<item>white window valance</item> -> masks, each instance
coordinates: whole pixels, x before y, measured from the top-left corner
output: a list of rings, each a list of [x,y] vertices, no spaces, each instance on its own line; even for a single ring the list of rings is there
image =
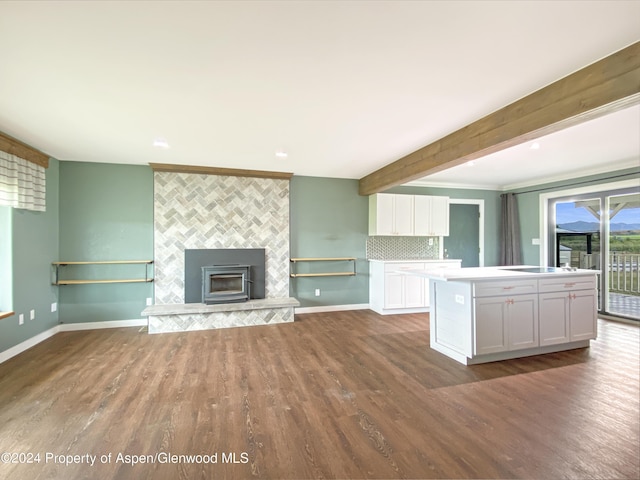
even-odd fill
[[[41,166],[6,152],[0,151],[0,205],[36,211],[46,211],[46,205],[45,200],[46,192],[45,168]]]

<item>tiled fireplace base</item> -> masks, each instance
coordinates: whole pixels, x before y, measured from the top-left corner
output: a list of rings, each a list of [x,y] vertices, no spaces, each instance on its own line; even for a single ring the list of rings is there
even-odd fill
[[[238,303],[206,305],[201,303],[152,305],[143,310],[142,315],[148,317],[148,330],[149,334],[203,330],[246,326],[267,325],[294,321],[294,308],[301,304],[294,298],[270,298]]]

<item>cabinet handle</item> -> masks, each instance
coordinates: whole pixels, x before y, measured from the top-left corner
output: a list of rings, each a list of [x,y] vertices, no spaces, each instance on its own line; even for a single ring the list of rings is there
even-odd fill
[[[569,288],[575,286],[575,283],[573,282],[569,282],[571,283],[565,283],[565,288]]]
[[[504,289],[502,290],[510,290],[516,287],[512,286],[507,286],[502,288]]]

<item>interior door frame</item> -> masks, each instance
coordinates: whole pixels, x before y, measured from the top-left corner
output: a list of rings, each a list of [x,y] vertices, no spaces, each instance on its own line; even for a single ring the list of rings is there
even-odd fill
[[[485,262],[485,245],[484,247],[485,237],[484,220],[485,216],[484,199],[461,199],[449,198],[449,204],[457,204],[478,205],[479,213],[479,237],[478,241],[479,245],[479,266],[484,268]],[[440,244],[440,258],[444,258],[444,240]]]

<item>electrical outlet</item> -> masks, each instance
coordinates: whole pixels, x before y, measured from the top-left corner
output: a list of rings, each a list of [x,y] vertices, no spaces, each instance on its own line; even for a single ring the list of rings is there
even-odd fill
[[[30,320],[34,320],[35,318],[35,311],[36,310],[32,309],[30,311]]]
[[[320,290],[321,289],[317,288],[315,290],[315,296],[318,297],[320,296]]]
[[[146,304],[147,306],[151,306],[152,304],[152,299],[153,298],[150,297],[146,298]]]
[[[434,239],[433,238],[429,238],[428,243],[429,246],[433,246],[434,242]]]
[[[19,314],[19,325],[23,325],[24,323],[24,314]]]
[[[51,305],[51,312],[56,312],[57,310],[57,304],[58,303],[54,302]]]

